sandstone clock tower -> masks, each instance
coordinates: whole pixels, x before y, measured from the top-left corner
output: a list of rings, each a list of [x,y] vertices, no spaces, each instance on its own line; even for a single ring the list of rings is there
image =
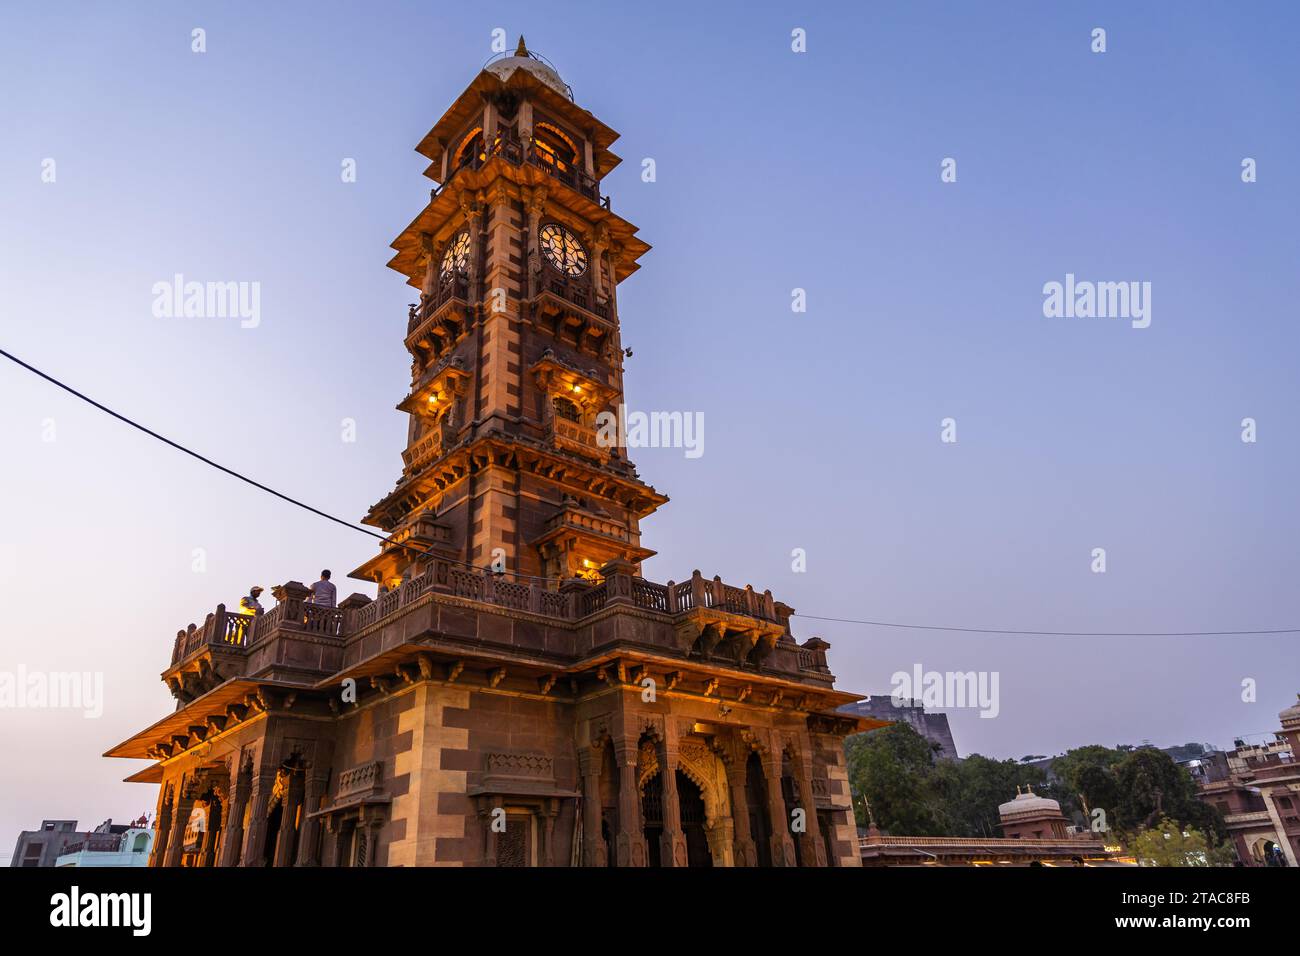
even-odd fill
[[[364,521],[392,533],[394,543],[352,575],[387,588],[419,572],[434,551],[473,565],[556,579],[590,576],[612,560],[636,567],[654,552],[641,547],[639,522],[668,499],[640,480],[624,450],[597,441],[597,415],[618,410],[623,394],[618,288],[649,247],[601,194],[601,179],[621,161],[609,148],[618,135],[577,104],[556,71],[526,49],[522,37],[514,55],[489,64],[416,147],[431,162],[425,174],[439,183],[428,204],[392,245],[398,251],[390,263],[420,294],[410,309],[404,344],[413,358],[410,390],[398,406],[410,419],[403,469],[394,489],[371,508]]]
[[[418,146],[436,183],[429,202],[395,241],[392,265],[416,290],[403,337],[412,358],[410,387],[398,406],[410,419],[401,475],[364,519],[388,533],[378,555],[352,573],[379,591],[349,595],[335,606],[314,603],[301,581],[273,587],[276,605],[252,615],[222,605],[175,634],[165,680],[176,709],[107,751],[110,756],[154,761],[128,779],[160,786],[153,866],[859,866],[843,737],[883,722],[841,711],[861,696],[836,689],[824,640],[795,640],[791,609],[767,591],[693,571],[661,584],[641,577],[640,521],[668,500],[640,479],[624,448],[598,441],[597,417],[624,402],[618,288],[649,248],[601,194],[601,180],[616,164],[613,131],[575,104],[564,81],[521,42],[481,72]]]

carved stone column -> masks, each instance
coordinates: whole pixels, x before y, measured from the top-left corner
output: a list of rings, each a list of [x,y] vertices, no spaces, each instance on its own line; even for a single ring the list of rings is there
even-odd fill
[[[800,807],[804,812],[805,831],[797,836],[800,841],[800,857],[804,866],[827,867],[829,863],[826,857],[825,845],[820,832],[820,822],[817,815],[814,794],[812,788],[812,761],[809,752],[805,747],[797,756],[794,762]]]
[[[794,847],[789,830],[790,822],[786,809],[782,786],[782,753],[773,745],[762,757],[772,832],[770,840],[772,863],[774,867],[787,866],[794,867],[796,862]]]
[[[303,820],[300,832],[296,866],[319,866],[319,851],[320,817],[310,816],[320,809],[328,777],[324,773],[309,771],[305,786],[305,802],[303,810]]]
[[[540,292],[540,277],[542,269],[539,246],[538,234],[545,209],[548,192],[545,186],[538,186],[526,194],[527,232],[525,245],[526,257],[526,274],[527,278],[526,295],[530,300]]]
[[[184,846],[184,833],[194,805],[194,797],[186,795],[186,787],[182,787],[177,793],[163,866],[170,867],[175,867],[181,864]]]
[[[244,833],[244,844],[242,849],[240,865],[247,867],[263,865],[267,820],[267,810],[276,775],[274,772],[261,772],[254,777],[251,784],[249,821]]]
[[[554,826],[558,810],[558,801],[554,799],[547,799],[541,812],[543,818],[542,822],[543,830],[543,844],[541,865],[545,867],[554,867]]]
[[[472,192],[466,190],[461,192],[458,197],[462,211],[466,218],[470,242],[470,254],[467,268],[468,300],[473,304],[479,304],[479,287],[482,276],[482,272],[479,252],[481,244],[481,208]]]
[[[223,822],[223,835],[217,865],[224,867],[237,866],[244,836],[243,821],[247,808],[251,784],[251,772],[241,770],[238,774],[232,790],[228,811]]]
[[[322,865],[326,867],[339,867],[340,853],[339,847],[340,836],[337,818],[331,814],[325,818],[324,823],[322,844],[323,843]]]
[[[588,867],[605,867],[608,862],[607,851],[601,830],[601,804],[600,775],[604,749],[593,745],[584,749],[580,756],[583,778],[583,864]]]
[[[493,799],[489,797],[481,797],[479,801],[478,814],[484,822],[484,866],[491,867],[497,866],[498,857],[497,853],[498,833],[494,826],[498,818],[493,812],[495,808]]]
[[[635,739],[621,741],[615,745],[615,755],[619,770],[619,832],[617,838],[617,862],[620,867],[643,867],[647,865],[647,854],[637,781],[637,767],[638,747]]]
[[[159,805],[155,820],[155,843],[148,864],[151,868],[163,866],[170,837],[170,832],[172,817],[172,802],[174,798],[172,788],[169,786],[162,789]]]
[[[736,862],[736,856],[734,840],[734,825],[731,817],[718,817],[711,826],[706,828],[706,836],[714,866],[719,867],[740,865]]]
[[[217,839],[224,825],[223,812],[223,804],[214,797],[209,801],[207,827],[200,848],[198,865],[202,867],[211,867],[215,865],[217,849]]]
[[[606,250],[608,249],[611,239],[608,226],[602,222],[597,224],[593,231],[590,241],[592,247],[589,266],[591,274],[591,282],[595,300],[603,303],[607,297],[603,281],[602,267]]]
[[[676,777],[677,757],[675,741],[665,740],[661,750],[660,764],[663,810],[663,827],[660,839],[660,859],[663,866],[686,867],[687,861],[686,843],[680,820],[680,808]]]
[[[272,866],[287,867],[292,865],[295,836],[298,834],[298,818],[303,804],[304,782],[302,773],[292,771],[282,806],[280,823]]]
[[[747,777],[746,751],[741,751],[726,767],[727,779],[731,797],[733,829],[733,853],[736,867],[757,867],[757,853],[751,835],[751,826],[746,785]]]

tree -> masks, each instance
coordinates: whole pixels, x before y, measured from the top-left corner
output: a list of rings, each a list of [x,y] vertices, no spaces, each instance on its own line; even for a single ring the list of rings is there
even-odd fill
[[[1141,866],[1184,867],[1230,866],[1234,856],[1230,845],[1218,844],[1208,839],[1205,833],[1193,827],[1188,827],[1163,816],[1154,827],[1140,831],[1131,842],[1131,848]]]
[[[860,800],[865,796],[877,824],[886,832],[901,835],[943,835],[942,816],[933,781],[934,753],[932,745],[906,724],[894,723],[885,727],[847,738],[846,749],[849,779],[858,825],[866,825],[867,819]]]
[[[849,738],[846,742],[850,783],[859,824],[867,824],[861,800],[865,795],[879,828],[893,835],[990,837],[1000,835],[998,807],[1013,796],[1018,786],[1043,786],[1044,774],[1040,769],[1010,760],[998,761],[975,754],[959,762],[935,758],[935,747],[907,724],[899,723]]]
[[[1197,798],[1197,784],[1189,773],[1167,754],[1154,748],[1121,746],[1113,749],[1097,745],[1073,749],[1053,762],[1053,770],[1091,823],[1096,810],[1104,810],[1107,829],[1130,835],[1154,827],[1164,817],[1183,827],[1196,829],[1206,834],[1213,847],[1226,838],[1226,829],[1218,811]]]
[[[1125,755],[1113,768],[1116,789],[1119,795],[1117,806],[1117,825],[1124,829],[1133,830],[1154,827],[1161,819],[1168,818],[1187,827],[1200,828],[1217,841],[1226,837],[1226,828],[1218,811],[1198,799],[1196,783],[1186,769],[1180,766],[1167,754],[1153,748],[1142,748]]]
[[[1012,798],[1018,788],[1029,786],[1043,788],[1045,775],[1039,768],[1023,765],[1013,760],[995,760],[974,753],[959,763],[940,761],[934,771],[948,836],[996,837],[1001,836],[999,806]]]

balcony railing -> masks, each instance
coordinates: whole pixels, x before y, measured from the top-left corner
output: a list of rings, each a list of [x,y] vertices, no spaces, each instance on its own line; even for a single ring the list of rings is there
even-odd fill
[[[414,474],[442,454],[443,446],[443,430],[441,424],[432,428],[430,432],[408,449],[402,452],[402,457],[408,474]]]
[[[726,585],[717,577],[706,579],[697,570],[686,582],[659,584],[628,574],[613,573],[597,584],[574,581],[511,580],[508,575],[467,568],[436,557],[422,575],[413,577],[370,602],[356,596],[335,609],[307,603],[308,588],[294,581],[276,589],[280,602],[257,617],[227,612],[222,604],[206,619],[203,628],[193,626],[178,633],[172,656],[173,667],[204,646],[223,647],[241,650],[258,646],[280,630],[340,639],[355,635],[379,623],[433,591],[456,598],[576,623],[617,603],[672,617],[701,609],[711,609],[780,625],[771,593]],[[824,650],[800,650],[800,669],[826,673]]]
[[[250,643],[254,621],[253,616],[227,611],[224,604],[218,604],[216,611],[207,615],[201,627],[191,624],[184,630],[178,632],[175,640],[172,658],[173,665],[206,645],[241,649]]]
[[[1229,814],[1224,814],[1224,821],[1226,825],[1232,825],[1252,823],[1267,823],[1271,821],[1271,817],[1267,810],[1259,810],[1255,811],[1247,811]]]
[[[952,837],[899,837],[880,835],[859,837],[859,846],[864,849],[875,846],[927,847],[948,848],[973,848],[985,850],[996,850],[1012,848],[1016,846],[1039,847],[1053,846],[1098,849],[1102,846],[1098,840],[1088,837],[1070,836],[1059,838],[993,839]]]
[[[219,604],[215,612],[208,614],[201,628],[192,624],[186,629],[179,631],[175,640],[171,662],[173,667],[204,647],[242,650],[261,642],[277,629],[286,628],[312,634],[340,636],[344,633],[347,612],[341,608],[330,608],[314,605],[302,600],[308,589],[302,588],[302,594],[296,593],[264,613],[257,616],[227,611],[224,604]]]
[[[598,443],[596,430],[589,426],[557,416],[552,417],[552,433],[558,443],[586,455],[602,460],[609,455],[609,450]]]
[[[415,333],[428,319],[444,305],[453,301],[468,302],[468,278],[462,275],[456,275],[446,281],[438,283],[434,290],[428,294],[422,294],[420,303],[412,305],[408,311],[408,337]]]
[[[610,310],[607,302],[596,302],[590,282],[586,277],[579,279],[570,279],[547,271],[538,293],[549,293],[606,321],[610,320]]]

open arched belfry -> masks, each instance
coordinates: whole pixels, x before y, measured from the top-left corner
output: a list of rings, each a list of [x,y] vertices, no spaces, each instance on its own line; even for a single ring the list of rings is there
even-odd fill
[[[161,784],[153,865],[860,866],[842,747],[844,735],[881,723],[836,712],[859,695],[835,691],[823,640],[795,641],[788,607],[765,592],[699,574],[661,584],[642,579],[640,521],[668,500],[640,479],[622,444],[602,439],[597,416],[623,409],[623,362],[617,289],[649,248],[600,192],[602,178],[620,161],[609,149],[618,135],[577,104],[556,71],[523,47],[488,64],[418,146],[437,189],[395,242],[392,262],[419,294],[405,319],[405,345],[413,358],[410,388],[398,407],[410,417],[402,474],[364,519],[388,534],[378,554],[351,575],[379,586],[376,601],[356,593],[332,608],[312,603],[298,581],[274,588],[275,606],[254,616],[218,608],[178,634],[164,679],[177,700],[177,710],[108,752],[156,762],[128,779]]]

